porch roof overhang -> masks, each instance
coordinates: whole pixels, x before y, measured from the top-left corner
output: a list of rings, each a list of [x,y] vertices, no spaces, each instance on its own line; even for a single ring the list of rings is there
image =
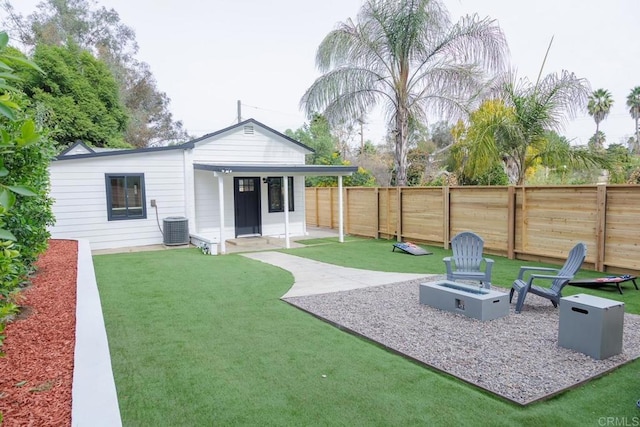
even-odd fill
[[[216,173],[227,174],[246,174],[251,173],[262,174],[298,176],[348,176],[358,171],[358,167],[354,166],[315,165],[292,165],[256,164],[256,165],[194,163],[194,169],[209,171]]]

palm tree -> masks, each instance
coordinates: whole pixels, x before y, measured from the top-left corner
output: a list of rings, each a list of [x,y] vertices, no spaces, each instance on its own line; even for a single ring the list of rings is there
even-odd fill
[[[452,24],[447,10],[440,0],[368,0],[363,4],[356,23],[349,19],[327,35],[318,48],[316,62],[322,74],[304,94],[300,104],[309,116],[320,110],[332,123],[344,120],[355,120],[376,106],[381,107],[388,121],[388,128],[394,140],[395,152],[396,185],[407,185],[407,157],[411,122],[425,122],[428,112],[450,115],[463,112],[482,82],[485,69],[492,71],[501,69],[507,49],[504,35],[496,23],[488,18],[480,19],[477,15],[464,17],[457,24]]]
[[[613,102],[610,92],[604,89],[598,89],[589,95],[587,107],[589,115],[593,116],[596,126],[596,130],[594,136],[599,136],[599,123],[606,118],[612,108]]]
[[[630,108],[629,110],[630,114],[635,121],[635,132],[636,140],[634,145],[636,150],[640,144],[640,129],[639,125],[640,115],[640,86],[636,86],[638,87],[633,88],[627,98],[626,104]]]
[[[462,140],[462,149],[458,146],[453,153],[464,152],[466,162],[464,166],[466,175],[482,174],[499,160],[503,163],[511,184],[524,185],[526,171],[539,163],[548,165],[586,163],[602,163],[597,153],[590,153],[586,150],[572,149],[568,143],[563,143],[559,138],[551,138],[552,133],[561,129],[565,116],[573,117],[585,105],[588,97],[589,89],[587,82],[564,70],[560,75],[554,73],[541,78],[533,85],[528,79],[516,79],[515,72],[508,73],[501,79],[497,80],[494,94],[497,98],[492,101],[486,101],[478,112],[471,115],[472,123]]]

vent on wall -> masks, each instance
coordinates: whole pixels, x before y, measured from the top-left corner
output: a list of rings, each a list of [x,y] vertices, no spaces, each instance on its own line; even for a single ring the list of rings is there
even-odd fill
[[[247,135],[254,135],[254,126],[252,125],[245,125],[244,128],[244,134]]]
[[[189,243],[188,219],[184,217],[167,217],[163,219],[163,241],[165,245],[185,245]]]

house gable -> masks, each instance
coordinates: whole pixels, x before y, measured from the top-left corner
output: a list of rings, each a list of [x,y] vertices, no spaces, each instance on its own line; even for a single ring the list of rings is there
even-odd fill
[[[305,155],[313,153],[312,149],[301,143],[254,120],[250,119],[206,136],[194,141],[194,161],[199,162],[207,162],[231,164],[280,164],[301,165],[305,163]]]
[[[85,154],[91,154],[96,152],[93,149],[80,140],[77,140],[76,142],[61,152],[59,156],[61,157],[66,156],[71,156]]]

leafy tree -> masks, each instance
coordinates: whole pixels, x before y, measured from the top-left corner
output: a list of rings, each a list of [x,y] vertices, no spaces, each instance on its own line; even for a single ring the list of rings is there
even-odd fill
[[[125,141],[137,147],[153,146],[163,143],[175,143],[187,141],[191,138],[185,130],[181,121],[175,121],[169,109],[170,99],[165,93],[158,90],[155,78],[146,63],[136,61],[132,61],[128,67],[121,66],[121,72],[127,76],[125,80],[120,82],[120,91],[121,97],[129,112],[129,121],[125,133]]]
[[[314,153],[310,154],[307,160],[307,164],[326,165],[350,165],[349,161],[344,160],[337,149],[338,139],[333,136],[330,131],[329,123],[323,115],[315,114],[309,125],[306,123],[300,128],[295,131],[289,129],[285,131],[286,135],[314,149]],[[357,172],[351,176],[345,177],[344,184],[348,186],[370,186],[375,185],[375,180],[371,174],[363,168],[359,168]],[[306,186],[337,186],[337,177],[324,177],[306,177]]]
[[[606,155],[609,165],[608,171],[609,170],[610,183],[616,184],[619,183],[625,183],[631,171],[638,163],[638,161],[633,159],[628,150],[623,144],[610,144],[606,150]]]
[[[633,152],[638,153],[640,152],[640,128],[639,124],[640,116],[640,86],[638,86],[633,88],[627,97],[626,104],[629,108],[629,112],[632,117],[635,121],[635,141],[634,148]]]
[[[601,152],[604,148],[604,144],[606,140],[606,136],[603,132],[598,130],[589,140],[588,143],[589,150],[596,152]]]
[[[603,140],[597,137],[599,134],[599,125],[608,115],[613,105],[613,100],[609,91],[604,89],[598,89],[589,95],[587,107],[588,113],[593,117],[596,124],[595,138],[594,141],[597,144],[596,147],[602,148]]]
[[[480,185],[484,186],[497,185],[509,185],[509,179],[502,165],[498,164],[494,164],[490,169],[486,170],[483,174],[474,176],[468,176],[463,173],[458,178],[459,185]]]
[[[318,48],[316,63],[322,74],[302,96],[301,104],[309,115],[321,110],[332,123],[361,117],[375,106],[380,106],[389,119],[388,127],[394,139],[396,179],[397,185],[407,185],[407,156],[411,121],[425,122],[428,111],[452,114],[463,110],[465,105],[476,91],[483,75],[483,67],[492,70],[501,69],[506,43],[503,34],[495,22],[487,18],[481,19],[476,15],[463,17],[459,22],[452,24],[447,10],[440,0],[368,0],[363,4],[356,22],[348,19],[327,35]]]
[[[300,128],[295,131],[288,129],[285,132],[286,135],[306,145],[315,151],[307,157],[307,163],[312,164],[320,164],[333,156],[337,151],[337,139],[331,133],[329,124],[326,118],[319,114],[315,114],[307,125],[307,122]]]
[[[407,185],[412,186],[417,186],[423,184],[425,177],[425,172],[429,163],[429,157],[431,152],[434,151],[428,148],[426,142],[413,149],[409,150],[407,159],[409,166],[407,172]]]
[[[50,113],[45,124],[54,129],[51,136],[61,146],[80,139],[96,147],[124,147],[123,137],[127,122],[127,112],[124,105],[120,102],[117,83],[104,63],[94,58],[91,53],[72,44],[68,46],[55,46],[40,44],[36,48],[33,58],[47,74],[38,73],[28,69],[24,74],[23,89],[33,100],[44,105]]]
[[[391,185],[392,175],[393,155],[392,150],[387,150],[385,146],[374,146],[370,141],[366,141],[363,149],[353,161],[353,162],[371,173],[374,178],[376,185],[385,187]]]
[[[515,73],[511,72],[498,79],[494,89],[496,100],[485,102],[476,113],[472,114],[471,123],[464,140],[464,154],[469,158],[464,167],[467,175],[481,174],[492,167],[498,160],[503,162],[511,184],[524,184],[527,170],[539,163],[546,164],[592,164],[605,161],[596,155],[585,150],[574,150],[567,144],[548,138],[548,131],[558,131],[563,123],[564,116],[574,116],[586,103],[588,92],[588,83],[583,79],[578,78],[572,73],[564,71],[559,75],[554,73],[541,77],[533,84],[527,79],[516,79]]]
[[[166,94],[158,90],[156,82],[147,64],[135,59],[138,47],[133,30],[121,22],[116,10],[98,6],[94,0],[45,0],[38,4],[38,10],[26,18],[15,12],[9,1],[5,0],[0,6],[4,8],[15,32],[20,35],[21,43],[32,48],[42,44],[53,46],[70,46],[75,45],[92,52],[95,57],[106,64],[116,80],[121,100],[126,107],[129,118],[124,136],[127,143],[137,147],[144,147],[164,143],[181,142],[191,138],[184,129],[181,121],[175,121],[169,109],[170,100]]]
[[[448,122],[444,121],[440,121],[433,124],[430,129],[430,138],[433,142],[437,150],[441,150],[449,148],[454,142],[452,131],[452,126]]]

